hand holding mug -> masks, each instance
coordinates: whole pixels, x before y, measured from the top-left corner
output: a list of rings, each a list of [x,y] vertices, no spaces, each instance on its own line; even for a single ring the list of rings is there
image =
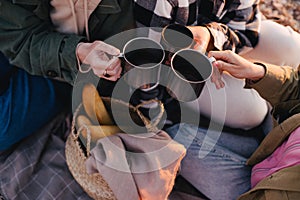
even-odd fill
[[[188,27],[193,34],[194,40],[193,50],[194,49],[195,49],[203,53],[213,49],[213,43],[212,38],[208,29],[209,28],[207,28],[203,26],[188,26]],[[221,78],[221,71],[219,71],[213,64],[213,72],[210,79],[215,85],[217,89],[223,88],[225,84],[224,83]]]
[[[190,26],[186,27],[192,32],[194,38],[194,42],[193,49],[199,50],[203,53],[208,51],[211,50],[212,50],[213,46],[211,43],[212,43],[211,39],[212,39],[209,31],[206,27],[202,26]]]
[[[115,81],[119,78],[122,71],[121,62],[119,58],[117,57],[120,53],[119,49],[112,46],[101,41],[95,41],[92,43],[79,43],[76,49],[76,54],[81,64],[78,69],[82,72],[88,72],[89,70],[93,70],[94,74],[100,77],[108,80]]]
[[[226,71],[233,76],[240,79],[244,79],[245,78],[253,80],[258,80],[264,77],[265,73],[265,70],[263,66],[255,64],[247,60],[235,53],[229,50],[225,50],[227,51],[213,51],[209,52],[209,55],[214,57],[218,60],[212,64],[221,71]]]

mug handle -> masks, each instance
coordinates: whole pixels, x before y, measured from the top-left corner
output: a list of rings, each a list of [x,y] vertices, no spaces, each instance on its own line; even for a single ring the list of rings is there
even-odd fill
[[[84,64],[81,64],[78,66],[79,72],[84,73],[88,73],[91,69],[90,65],[86,64],[82,63]]]
[[[121,58],[124,58],[124,53],[122,51],[120,54],[115,57]]]
[[[208,57],[208,61],[209,60],[211,64],[217,60],[213,57]]]

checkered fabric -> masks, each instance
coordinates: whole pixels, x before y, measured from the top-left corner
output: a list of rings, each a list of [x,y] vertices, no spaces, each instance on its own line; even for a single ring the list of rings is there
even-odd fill
[[[36,133],[22,141],[11,149],[0,154],[0,199],[11,200],[43,200],[47,199],[64,200],[87,200],[91,199],[82,189],[74,179],[70,173],[65,161],[65,154],[66,124],[69,120],[70,116],[66,121],[66,115],[62,114],[57,117],[51,122]]]
[[[258,7],[259,0],[177,0],[135,0],[135,6],[134,10],[137,24],[138,27],[163,27],[171,23],[177,23],[185,25],[200,25],[208,27],[214,39],[214,44],[217,49],[222,50],[228,49],[236,51],[237,53],[249,51],[251,49],[258,43],[258,34],[261,16]],[[155,33],[155,28],[149,31],[149,36],[153,38],[157,38],[157,33]]]

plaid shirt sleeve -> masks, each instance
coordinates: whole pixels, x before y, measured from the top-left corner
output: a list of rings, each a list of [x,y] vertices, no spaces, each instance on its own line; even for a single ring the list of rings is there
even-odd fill
[[[197,0],[135,0],[135,6],[134,11],[137,27],[163,27],[169,24],[173,23],[177,23],[187,25],[196,22],[196,15],[192,12],[190,12],[191,7],[196,8]],[[160,33],[154,28],[150,28],[149,33],[149,37],[155,39],[160,40]]]
[[[162,27],[168,24],[173,23],[185,24],[190,24],[189,19],[192,18],[194,23],[196,20],[196,16],[189,16],[191,7],[195,7],[196,9],[197,0],[141,0],[135,0],[135,13],[136,21],[139,26],[154,27]]]
[[[215,18],[215,21],[206,17],[201,14],[201,9],[198,18],[198,23],[207,27],[208,27],[214,39],[214,45],[217,49],[222,50],[232,50],[238,53],[244,52],[244,53],[252,49],[258,42],[258,33],[261,21],[261,14],[258,6],[259,0],[233,0],[230,5],[222,4],[215,9],[213,18]]]
[[[163,27],[171,23],[178,23],[186,25],[199,25],[206,26],[209,30],[214,39],[214,46],[220,50],[232,50],[238,53],[247,51],[253,48],[258,43],[258,34],[260,23],[260,13],[258,7],[259,0],[230,0],[226,1],[216,0],[205,0],[205,1],[189,0],[135,0],[135,15],[138,28],[139,27]]]

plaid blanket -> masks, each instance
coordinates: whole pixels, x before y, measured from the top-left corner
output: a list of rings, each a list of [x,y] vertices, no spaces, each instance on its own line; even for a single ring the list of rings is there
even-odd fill
[[[65,141],[69,126],[67,126],[70,121],[70,116],[67,118],[65,114],[61,114],[54,119],[54,120],[31,136],[22,141],[11,149],[0,154],[0,199],[19,200],[42,200],[46,199],[65,200],[70,200],[74,199],[83,200],[87,200],[91,199],[82,189],[73,178],[69,171],[65,161]]]

